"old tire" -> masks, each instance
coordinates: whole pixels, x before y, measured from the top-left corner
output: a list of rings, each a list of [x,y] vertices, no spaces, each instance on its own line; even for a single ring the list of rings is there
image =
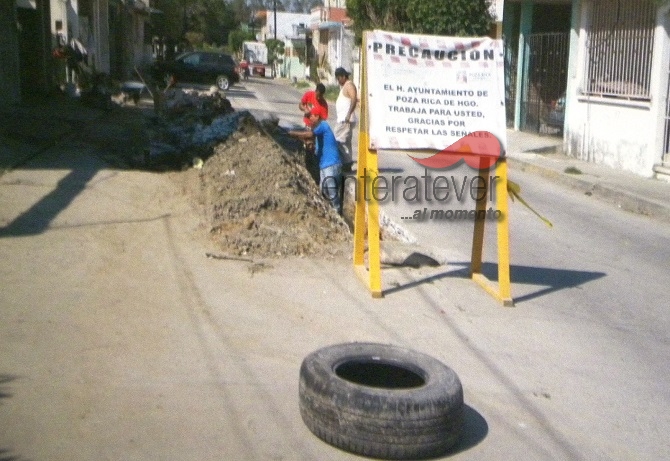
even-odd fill
[[[455,372],[434,358],[405,348],[369,343],[354,343],[330,346],[316,351],[305,358],[300,369],[299,396],[300,413],[305,424],[317,437],[334,446],[353,453],[381,459],[419,459],[442,455],[457,443],[462,433],[463,421],[463,392],[461,383]]]

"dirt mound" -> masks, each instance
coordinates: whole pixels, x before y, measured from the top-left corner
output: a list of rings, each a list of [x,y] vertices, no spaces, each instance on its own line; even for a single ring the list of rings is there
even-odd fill
[[[202,206],[212,238],[225,254],[268,257],[310,255],[336,255],[348,250],[351,236],[348,226],[321,195],[318,187],[308,172],[299,151],[288,152],[281,148],[261,125],[249,114],[239,117],[237,129],[225,140],[215,145],[212,154],[201,163],[199,158],[195,160],[195,168],[184,173],[196,177],[197,186],[194,191],[198,203]]]
[[[184,191],[193,197],[202,210],[206,228],[225,256],[256,256],[260,257],[337,255],[349,250],[351,238],[349,227],[322,196],[311,170],[313,162],[307,162],[298,142],[272,122],[262,125],[248,112],[234,110],[222,94],[214,88],[207,91],[173,89],[164,94],[159,113],[150,123],[151,142],[145,167],[155,171],[179,171],[174,177],[184,181]]]

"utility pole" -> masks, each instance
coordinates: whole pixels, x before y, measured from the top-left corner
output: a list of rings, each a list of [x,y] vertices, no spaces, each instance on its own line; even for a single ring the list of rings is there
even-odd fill
[[[274,21],[274,40],[277,40],[277,5],[276,0],[273,0]]]
[[[275,42],[274,46],[276,51],[277,32],[277,15],[276,0],[273,0],[274,22],[274,38]],[[276,52],[275,50],[273,53],[274,58],[273,59],[271,73],[273,79],[275,76],[275,70]]]

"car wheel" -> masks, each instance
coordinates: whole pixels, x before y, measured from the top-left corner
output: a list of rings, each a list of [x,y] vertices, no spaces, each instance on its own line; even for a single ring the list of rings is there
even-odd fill
[[[216,86],[221,90],[227,90],[230,86],[230,82],[227,76],[223,75],[219,75],[216,79]]]
[[[459,378],[453,370],[432,357],[405,348],[369,343],[353,343],[332,346],[317,350],[305,358],[300,369],[299,400],[301,417],[311,432],[324,441],[341,449],[368,457],[386,459],[416,459],[440,456],[457,443],[463,431],[463,391]]]

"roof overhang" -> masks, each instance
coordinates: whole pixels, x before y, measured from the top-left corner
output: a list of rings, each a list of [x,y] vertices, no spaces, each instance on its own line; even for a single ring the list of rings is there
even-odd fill
[[[322,30],[325,29],[335,29],[339,28],[344,27],[344,24],[340,22],[332,21],[326,21],[318,24],[318,29]]]

